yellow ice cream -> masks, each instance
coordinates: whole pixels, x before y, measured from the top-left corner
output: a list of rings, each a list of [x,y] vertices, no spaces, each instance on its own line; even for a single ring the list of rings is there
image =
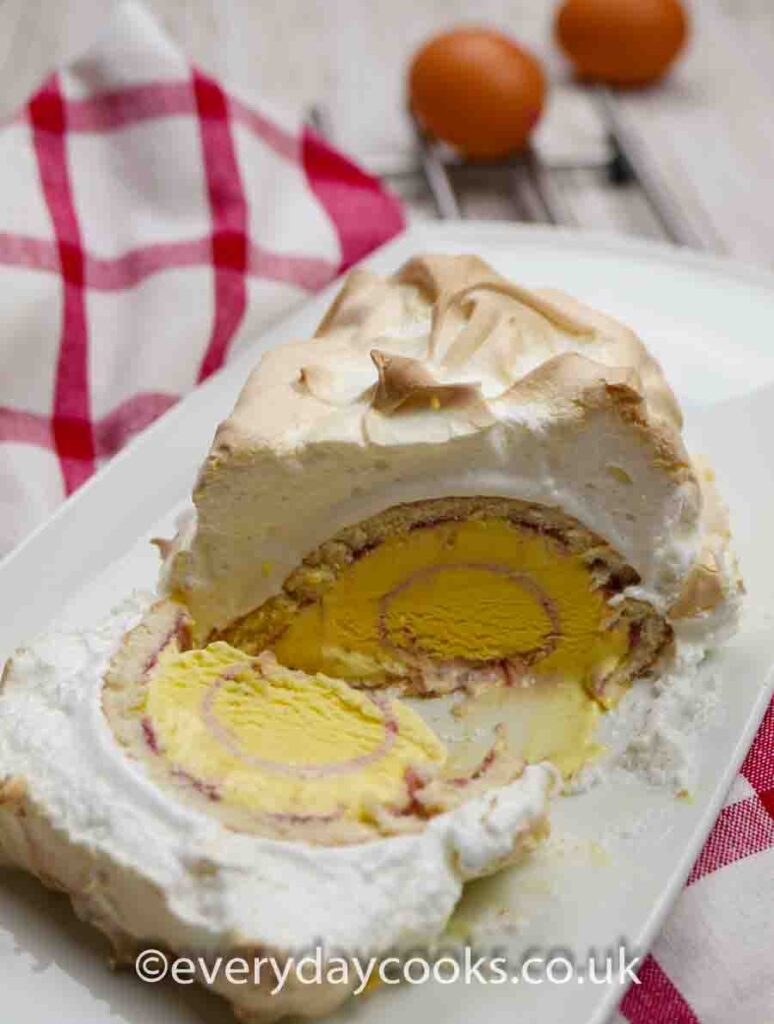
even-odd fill
[[[528,686],[509,688],[489,688],[471,697],[458,707],[458,717],[462,727],[461,741],[452,755],[454,767],[461,773],[482,756],[488,737],[497,724],[502,723],[507,749],[530,762],[551,761],[566,778],[572,776],[604,750],[594,739],[602,709],[576,681],[538,681]],[[478,737],[475,741],[467,740],[470,735]]]
[[[188,781],[221,802],[225,801],[261,815],[317,817],[367,820],[377,806],[399,806],[406,801],[406,769],[442,765],[447,757],[443,745],[415,712],[400,703],[356,691],[341,681],[319,676],[305,679],[277,666],[266,672],[265,664],[220,641],[202,649],[162,655],[147,685],[142,713],[147,740],[178,780]]]
[[[471,723],[506,723],[510,749],[531,761],[550,759],[569,777],[601,750],[593,741],[599,713],[598,683],[629,654],[629,637],[627,624],[611,625],[611,610],[591,579],[589,569],[580,556],[566,552],[558,541],[504,519],[486,518],[426,526],[389,538],[346,568],[318,602],[301,609],[273,647],[282,663],[311,672],[324,672],[355,681],[377,683],[385,674],[410,675],[419,665],[492,667],[510,687],[494,689],[471,699],[465,713]]]
[[[579,556],[564,553],[556,541],[503,519],[492,518],[426,526],[386,540],[345,569],[318,602],[301,609],[273,647],[280,661],[290,666],[368,682],[388,672],[405,674],[418,659],[446,662],[463,661],[474,664],[510,660],[538,676],[570,679],[591,687],[599,675],[609,672],[626,655],[629,645],[626,627],[609,627],[610,610],[601,594],[593,590],[589,571]]]

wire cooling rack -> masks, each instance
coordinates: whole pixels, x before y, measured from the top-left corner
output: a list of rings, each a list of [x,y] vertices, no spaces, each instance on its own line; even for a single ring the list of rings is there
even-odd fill
[[[479,177],[488,173],[507,176],[510,182],[510,204],[513,218],[520,221],[561,225],[568,223],[560,204],[555,201],[553,183],[557,176],[576,171],[594,171],[609,188],[636,188],[640,192],[665,238],[676,244],[698,249],[706,248],[706,240],[696,232],[683,214],[678,201],[659,176],[654,174],[640,141],[620,116],[614,92],[602,85],[589,90],[604,131],[607,153],[599,160],[546,160],[532,147],[506,158],[489,161],[467,161],[427,135],[413,116],[409,114],[415,140],[416,161],[413,167],[399,172],[401,178],[413,175],[423,179],[439,218],[449,220],[464,218],[464,205],[460,200],[465,188],[465,171],[474,170]],[[310,109],[309,122],[319,134],[331,138],[330,119],[325,107],[319,104]],[[399,175],[396,171],[380,175],[388,182]]]

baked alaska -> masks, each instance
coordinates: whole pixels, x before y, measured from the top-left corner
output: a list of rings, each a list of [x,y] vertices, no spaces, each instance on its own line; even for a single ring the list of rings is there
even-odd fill
[[[687,650],[692,662],[734,630],[742,587],[729,545],[727,517],[708,468],[689,456],[681,438],[681,412],[657,362],[629,329],[560,293],[520,289],[473,256],[415,258],[389,279],[359,269],[350,275],[312,339],[280,346],[264,356],[214,440],[193,494],[193,508],[172,542],[160,542],[165,561],[158,594],[130,601],[94,631],[44,638],[9,661],[0,695],[0,854],[70,894],[78,911],[109,935],[120,956],[150,944],[219,956],[259,951],[283,959],[318,944],[349,955],[378,956],[433,942],[440,937],[467,880],[494,872],[532,850],[547,832],[547,805],[561,775],[569,779],[600,752],[593,738],[597,721],[642,676],[663,673]],[[222,975],[214,984],[244,1020],[325,1013],[348,996],[345,985],[233,985]]]
[[[597,703],[610,704],[632,679],[669,662],[680,639],[709,644],[734,627],[740,587],[726,519],[709,470],[689,456],[681,438],[681,411],[659,365],[630,330],[559,292],[520,289],[473,256],[414,258],[390,279],[363,270],[352,272],[312,340],[283,345],[266,354],[248,381],[231,416],[220,426],[194,492],[195,512],[168,551],[164,586],[190,612],[196,645],[223,640],[252,655],[268,649],[287,667],[332,675],[364,688],[398,686],[403,693],[431,695],[489,685],[528,686],[541,681],[574,679]]]
[[[481,758],[470,770],[459,772],[445,745],[414,709],[393,697],[353,687],[340,679],[285,668],[268,650],[255,657],[220,640],[198,649],[191,644],[190,621],[185,608],[172,602],[156,603],[128,634],[110,662],[104,681],[101,707],[119,744],[142,762],[148,775],[180,800],[209,814],[233,830],[320,845],[349,845],[382,836],[423,830],[428,820],[486,793],[497,803],[499,787],[514,784],[518,789],[525,770],[524,760],[506,752],[501,730],[495,730]],[[506,854],[516,856],[545,827],[541,812],[528,818],[524,836],[521,821]],[[540,792],[550,789],[551,771],[539,769]]]

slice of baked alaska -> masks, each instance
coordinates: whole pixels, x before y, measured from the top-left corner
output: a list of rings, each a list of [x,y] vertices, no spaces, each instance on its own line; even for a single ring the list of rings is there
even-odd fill
[[[708,469],[690,457],[682,442],[680,408],[658,364],[631,330],[557,291],[527,291],[507,281],[474,256],[413,258],[392,279],[357,270],[348,279],[312,340],[281,346],[264,356],[217,435],[194,492],[195,513],[171,546],[165,575],[168,592],[190,612],[196,644],[222,639],[251,654],[270,649],[286,667],[338,676],[361,688],[396,685],[409,694],[437,694],[485,685],[524,686],[539,680],[576,680],[594,701],[609,705],[633,678],[669,663],[680,640],[709,645],[734,628],[740,588],[725,514]]]
[[[94,632],[41,641],[13,657],[0,688],[0,856],[70,893],[79,912],[108,934],[122,956],[149,944],[221,957],[260,951],[283,963],[313,946],[376,957],[438,940],[467,880],[494,872],[534,848],[547,831],[547,807],[558,777],[552,763],[569,777],[593,756],[595,716],[614,705],[637,676],[665,671],[688,646],[695,656],[734,630],[741,590],[725,514],[710,473],[684,450],[680,410],[659,366],[629,329],[557,292],[523,290],[472,256],[415,258],[387,280],[364,270],[352,272],[312,340],[283,345],[264,356],[217,435],[193,493],[195,510],[164,550],[161,596],[117,614]],[[258,985],[214,984],[246,1021],[325,1012],[341,1002],[355,985],[290,983],[276,992],[271,976]]]

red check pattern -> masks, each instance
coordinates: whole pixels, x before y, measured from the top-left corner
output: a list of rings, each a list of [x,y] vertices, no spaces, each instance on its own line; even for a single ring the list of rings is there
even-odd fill
[[[252,333],[341,272],[404,226],[400,206],[379,184],[302,125],[288,125],[234,95],[205,73],[188,67],[142,11],[126,6],[115,15],[112,33],[102,47],[45,83],[18,116],[0,131],[0,162],[24,163],[26,172],[12,178],[17,192],[3,196],[7,215],[36,204],[41,211],[36,231],[0,213],[0,300],[6,309],[33,305],[59,311],[36,329],[0,345],[0,512],[0,555],[134,435],[224,363],[240,334]],[[193,336],[174,329],[175,306],[154,325],[152,303],[144,289],[173,274],[178,282],[176,301],[196,312],[206,336]],[[152,335],[122,340],[138,346],[137,353],[110,352],[123,342],[109,335],[105,325],[136,316]],[[142,380],[141,365],[145,351],[163,345],[170,348],[161,365],[186,364],[188,370]],[[142,226],[132,224],[133,207],[123,201],[128,191],[153,205],[153,237],[144,238]],[[178,160],[189,165],[188,179],[166,209],[157,178],[176,179]],[[127,228],[133,244],[124,246],[104,238],[106,212]],[[136,165],[123,168],[127,136],[144,132],[144,150]],[[30,393],[23,385],[33,374],[37,382],[51,376],[45,395]],[[253,197],[266,195],[272,224],[266,229]],[[137,47],[155,74],[137,82]],[[102,206],[91,206],[90,181],[102,195]],[[172,126],[186,148],[175,152]],[[45,482],[37,488],[35,476],[43,467]],[[91,315],[100,302],[101,318]],[[41,465],[41,451],[52,459]],[[92,172],[95,155],[102,166]]]
[[[640,973],[641,985],[631,987],[622,1001],[619,1014],[630,1024],[728,1024],[735,1019],[750,1024],[770,1024],[774,1019],[774,797],[774,706],[772,702],[741,768],[741,772],[687,880],[686,887]]]
[[[84,299],[84,264],[82,239],[74,205],[65,148],[65,105],[55,76],[29,101],[28,112],[43,192],[55,234],[63,296],[63,314],[51,427],[51,436],[61,464],[66,494],[71,493],[94,472],[95,456],[90,411],[88,375],[88,332]]]

